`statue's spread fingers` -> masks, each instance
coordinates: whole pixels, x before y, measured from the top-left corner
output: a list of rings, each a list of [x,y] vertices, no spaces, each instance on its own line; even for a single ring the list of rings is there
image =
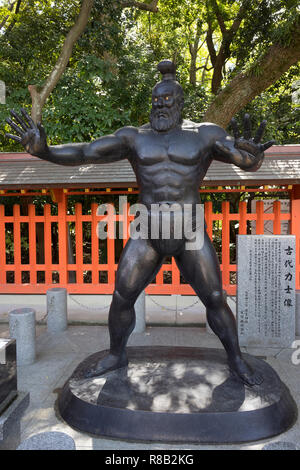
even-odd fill
[[[21,138],[8,133],[7,134],[6,132],[5,137],[13,140],[19,143],[21,143],[22,138],[21,140]]]
[[[260,125],[258,129],[254,138],[254,142],[256,143],[260,142],[261,139],[264,133],[267,122],[266,120],[263,120]]]
[[[21,108],[21,112],[27,121],[30,127],[30,128],[35,129],[36,129],[36,127],[32,119],[28,114],[24,108]]]
[[[12,128],[13,129],[22,137],[24,133],[23,129],[22,129],[17,125],[9,118],[7,118],[6,121]]]
[[[251,138],[252,132],[251,126],[251,122],[249,114],[245,114],[244,117],[244,138],[245,140],[249,140]]]
[[[267,142],[263,144],[262,145],[264,150],[268,149],[269,148],[275,144],[275,142],[276,141],[272,140]]]
[[[10,113],[15,120],[20,124],[24,131],[27,131],[28,129],[28,127],[24,121],[25,120],[22,120],[14,110],[10,110]]]
[[[231,125],[233,132],[235,140],[236,139],[240,138],[239,137],[239,132],[237,122],[234,117],[233,119],[232,117],[231,121]]]

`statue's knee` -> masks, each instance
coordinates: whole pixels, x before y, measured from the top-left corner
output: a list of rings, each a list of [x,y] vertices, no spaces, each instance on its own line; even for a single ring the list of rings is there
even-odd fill
[[[216,290],[212,292],[208,298],[207,305],[207,307],[215,308],[221,306],[225,303],[225,299],[222,290]]]
[[[116,289],[114,292],[112,301],[114,305],[121,309],[124,308],[129,308],[133,306],[135,302],[136,298],[132,291],[131,292],[125,289],[120,290]]]

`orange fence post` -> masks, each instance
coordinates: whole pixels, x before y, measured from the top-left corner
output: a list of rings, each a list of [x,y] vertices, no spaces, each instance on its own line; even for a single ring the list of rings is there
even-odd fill
[[[22,284],[21,271],[21,241],[20,218],[20,206],[16,204],[13,207],[13,222],[14,230],[13,228],[14,240],[14,256],[15,278],[15,284],[19,285]]]
[[[1,203],[0,208],[0,284],[5,284],[6,282],[6,243],[5,234],[6,236],[5,227],[5,207]]]
[[[246,235],[247,233],[247,204],[245,201],[241,201],[239,204],[239,235]]]
[[[97,217],[97,212],[98,204],[96,203],[92,203],[91,206],[92,223],[91,224],[91,235],[92,251],[91,255],[92,257],[92,284],[98,284],[99,282],[99,273],[98,275],[99,269],[99,240],[97,234],[97,226],[98,222]]]
[[[296,236],[296,290],[300,290],[300,185],[294,185],[291,196],[291,234]]]
[[[36,214],[35,209],[35,205],[33,204],[29,204],[28,206],[29,232],[29,253],[30,275],[30,283],[35,284],[37,283],[37,277],[36,256],[36,225],[35,216]]]
[[[83,284],[83,240],[82,217],[82,203],[76,203],[75,206],[75,218],[76,216],[75,225],[76,248],[76,284]]]
[[[63,193],[59,202],[58,203],[58,228],[59,250],[59,283],[65,286],[68,282],[68,269],[67,265],[68,263],[68,259],[67,252],[68,254],[67,233],[67,224],[66,220],[67,210],[67,196]]]
[[[44,257],[45,281],[46,285],[52,284],[52,248],[51,225],[51,208],[50,204],[45,204],[44,207]]]

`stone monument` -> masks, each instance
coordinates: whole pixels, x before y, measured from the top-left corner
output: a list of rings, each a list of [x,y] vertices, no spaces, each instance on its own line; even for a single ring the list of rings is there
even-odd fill
[[[295,338],[295,236],[281,235],[238,235],[238,250],[237,313],[238,329],[240,346],[268,347],[279,347],[286,348],[290,347]]]
[[[153,87],[150,122],[140,127],[128,126],[90,143],[49,146],[43,126],[33,121],[23,108],[21,117],[12,109],[12,119],[6,120],[17,135],[7,134],[8,137],[22,144],[27,152],[47,161],[63,165],[102,164],[128,158],[135,173],[140,190],[139,202],[144,222],[139,236],[131,236],[122,253],[117,270],[115,288],[109,314],[110,350],[91,355],[79,366],[67,382],[59,398],[58,407],[63,418],[73,427],[96,434],[133,439],[209,442],[228,442],[254,440],[281,432],[293,423],[297,413],[291,396],[276,374],[266,363],[242,354],[239,345],[235,318],[224,297],[218,258],[198,211],[201,204],[198,190],[213,159],[232,164],[246,171],[257,171],[264,160],[264,152],[274,142],[260,143],[267,121],[263,121],[252,138],[250,116],[245,114],[243,136],[240,135],[236,120],[232,121],[234,138],[218,125],[210,123],[195,123],[182,118],[184,99],[183,89],[176,80],[176,67],[171,61],[165,60],[157,65],[163,79]],[[193,288],[205,306],[210,327],[223,344],[225,351],[194,348],[127,348],[127,341],[135,326],[135,301],[160,269],[166,256],[173,256],[184,278]],[[264,400],[252,399],[260,395]],[[163,230],[168,219],[168,230]]]

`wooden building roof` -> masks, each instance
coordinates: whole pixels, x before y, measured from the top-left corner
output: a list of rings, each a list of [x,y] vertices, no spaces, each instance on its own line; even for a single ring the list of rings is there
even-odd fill
[[[136,187],[136,179],[133,171],[128,161],[126,160],[108,164],[96,165],[91,164],[80,166],[63,166],[44,161],[25,153],[0,153],[0,189],[74,188],[119,187]],[[300,184],[300,145],[281,145],[272,147],[266,151],[266,157],[260,169],[256,172],[246,172],[233,165],[214,161],[210,167],[204,180],[204,185],[210,186],[227,185],[252,185],[275,184],[279,185],[292,184]]]

